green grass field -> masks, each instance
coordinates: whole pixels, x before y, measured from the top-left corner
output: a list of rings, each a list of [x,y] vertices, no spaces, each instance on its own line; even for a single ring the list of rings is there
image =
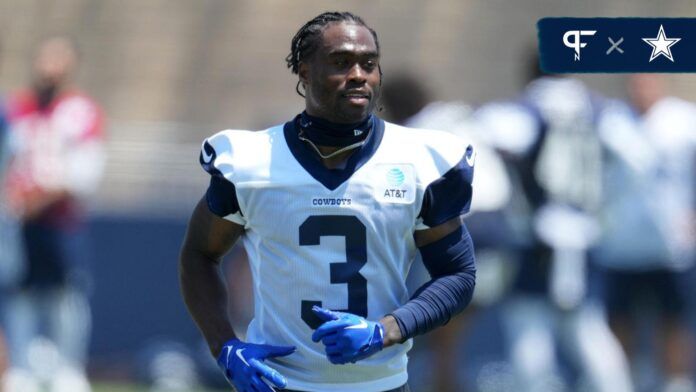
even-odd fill
[[[152,390],[148,387],[144,386],[140,386],[133,384],[111,383],[93,383],[93,391],[96,392],[151,392]],[[187,392],[228,392],[232,390],[222,390],[200,389],[192,389]]]

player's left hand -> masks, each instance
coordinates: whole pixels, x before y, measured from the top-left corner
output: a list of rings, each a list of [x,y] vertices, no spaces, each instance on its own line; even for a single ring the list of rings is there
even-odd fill
[[[328,360],[332,363],[339,364],[354,363],[383,349],[384,327],[378,322],[372,322],[353,314],[334,311],[315,306],[312,309],[315,314],[325,322],[313,333],[312,339],[315,343],[321,341],[324,345]]]

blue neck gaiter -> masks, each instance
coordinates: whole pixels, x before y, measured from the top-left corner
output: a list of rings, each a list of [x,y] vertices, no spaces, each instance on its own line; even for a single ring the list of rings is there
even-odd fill
[[[359,142],[366,139],[373,125],[373,115],[369,115],[366,119],[360,122],[351,124],[339,124],[323,119],[309,115],[304,111],[300,114],[298,124],[305,137],[315,144],[320,146],[341,147],[345,147]]]

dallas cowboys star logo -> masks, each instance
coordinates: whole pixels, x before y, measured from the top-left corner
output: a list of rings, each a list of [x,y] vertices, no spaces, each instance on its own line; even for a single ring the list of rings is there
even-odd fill
[[[666,37],[664,29],[661,24],[656,38],[642,38],[643,41],[652,46],[653,49],[650,57],[649,62],[651,62],[660,55],[664,56],[671,61],[674,62],[670,47],[675,44],[681,40],[681,38],[668,38]]]

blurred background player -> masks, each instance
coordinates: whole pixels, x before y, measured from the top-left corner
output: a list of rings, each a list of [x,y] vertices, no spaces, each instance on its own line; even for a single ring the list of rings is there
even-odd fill
[[[8,295],[5,312],[11,367],[6,378],[8,392],[30,392],[42,381],[50,382],[51,391],[86,391],[90,389],[84,370],[90,333],[90,311],[86,295],[89,288],[86,260],[88,251],[83,224],[83,199],[95,189],[101,176],[104,159],[102,148],[102,114],[97,104],[73,85],[72,79],[78,60],[75,45],[66,38],[56,37],[43,41],[36,54],[33,65],[33,78],[31,87],[14,95],[8,105],[14,148],[5,188],[10,207],[21,222],[26,258],[26,272],[17,288]]]
[[[519,264],[514,290],[503,309],[504,329],[508,339],[510,358],[518,378],[520,390],[531,391],[559,390],[565,386],[558,364],[557,352],[562,352],[575,365],[577,385],[587,385],[597,391],[632,391],[627,365],[619,345],[608,327],[600,302],[591,296],[589,255],[600,235],[597,219],[601,200],[602,146],[595,129],[602,109],[602,101],[581,82],[572,78],[540,75],[536,58],[531,61],[531,81],[517,101],[484,105],[476,114],[477,121],[505,158],[516,192],[510,208]]]
[[[693,104],[667,95],[667,87],[663,76],[655,74],[636,74],[628,77],[628,91],[632,107],[618,103],[603,125],[603,136],[608,146],[608,165],[605,171],[604,236],[599,252],[599,260],[606,269],[606,297],[612,328],[632,359],[638,390],[652,390],[693,392],[694,338],[688,327],[686,311],[689,299],[688,279],[693,279],[695,232],[694,200],[696,137],[696,108]],[[659,385],[659,378],[664,378],[664,385]]]
[[[459,374],[467,361],[462,354],[462,336],[466,336],[468,327],[475,321],[474,316],[478,307],[490,305],[499,298],[504,290],[504,279],[501,273],[507,260],[510,236],[502,212],[510,199],[511,186],[503,162],[495,151],[490,148],[486,135],[481,134],[473,120],[471,107],[462,101],[449,102],[433,101],[431,95],[421,79],[407,73],[398,73],[385,79],[381,99],[385,109],[385,117],[400,125],[416,128],[448,131],[474,143],[477,147],[476,158],[481,168],[474,178],[473,187],[477,190],[472,197],[471,213],[467,218],[467,226],[476,245],[478,287],[471,304],[460,317],[451,320],[449,324],[417,340],[415,356],[427,356],[422,365],[428,368],[431,380],[416,379],[411,382],[415,388],[443,392],[462,392],[467,384],[453,374]],[[408,277],[409,288],[413,290],[431,278],[420,262],[414,262]],[[415,363],[420,359],[414,358]]]

